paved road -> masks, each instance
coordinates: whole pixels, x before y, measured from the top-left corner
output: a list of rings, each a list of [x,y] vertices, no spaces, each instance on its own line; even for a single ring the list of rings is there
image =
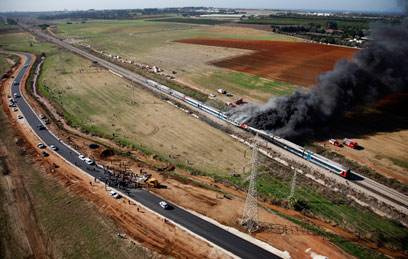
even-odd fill
[[[375,181],[353,172],[361,178],[357,181],[350,181],[353,183],[352,187],[356,190],[364,193],[395,208],[401,212],[408,215],[408,196],[403,194]],[[36,29],[28,27],[28,26],[21,24],[25,29],[58,45],[63,47],[88,59],[97,62],[102,66],[130,80],[161,94],[164,93],[147,84],[144,77],[117,65],[96,56],[71,45],[65,42]],[[331,173],[326,170],[322,170],[320,168],[316,168],[321,172],[335,181],[344,184],[343,179]],[[302,159],[300,160],[294,159],[310,167],[315,168],[317,167]],[[290,158],[292,155],[278,148],[277,152],[288,154]],[[268,142],[264,143],[268,146],[273,145]],[[168,98],[172,98],[169,94]]]
[[[192,214],[172,204],[172,210],[164,210],[158,204],[162,199],[147,191],[143,190],[134,190],[118,189],[128,194],[128,196],[152,210],[179,224],[207,240],[239,257],[244,258],[280,258],[280,257],[233,234]],[[31,56],[26,54],[27,59],[24,67],[20,70],[13,83],[12,88],[12,96],[15,92],[22,97],[14,98],[20,111],[28,123],[35,132],[43,141],[47,146],[54,145],[58,148],[57,152],[68,161],[80,168],[85,172],[101,181],[105,181],[106,179],[104,170],[95,165],[90,166],[78,158],[78,153],[62,142],[47,129],[40,130],[36,127],[42,123],[35,113],[28,104],[20,92],[20,83],[25,73],[28,72],[28,67],[32,60]],[[52,151],[47,148],[47,153]]]

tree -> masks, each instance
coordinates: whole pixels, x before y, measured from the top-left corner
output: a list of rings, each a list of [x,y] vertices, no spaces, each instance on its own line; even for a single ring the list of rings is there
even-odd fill
[[[335,21],[328,21],[327,24],[327,29],[331,29],[336,30],[338,29],[337,22]]]

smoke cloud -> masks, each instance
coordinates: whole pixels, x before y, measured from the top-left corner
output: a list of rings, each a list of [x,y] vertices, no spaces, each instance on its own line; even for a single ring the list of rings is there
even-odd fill
[[[334,70],[323,74],[319,76],[317,85],[309,91],[300,90],[289,96],[279,97],[270,99],[266,104],[260,106],[252,105],[247,105],[234,110],[230,114],[232,119],[246,123],[256,128],[266,130],[280,136],[292,138],[311,133],[315,130],[327,127],[331,122],[340,117],[357,105],[366,105],[372,103],[384,96],[393,93],[408,90],[408,20],[406,19],[397,25],[378,25],[372,30],[371,39],[363,49],[356,53],[351,60],[341,60],[335,66]]]

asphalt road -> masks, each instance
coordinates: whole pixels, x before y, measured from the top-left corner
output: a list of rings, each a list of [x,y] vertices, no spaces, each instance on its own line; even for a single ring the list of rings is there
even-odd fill
[[[395,208],[401,212],[408,215],[408,197],[405,195],[394,190],[393,189],[368,178],[354,172],[352,173],[359,176],[361,180],[355,181],[351,181],[353,189],[366,194]],[[49,35],[39,30],[21,24],[22,27],[31,32],[47,40],[67,49],[99,64],[100,65],[128,79],[152,90],[156,92],[163,93],[146,83],[146,78],[130,71],[111,62],[105,60],[73,46],[63,41]],[[347,185],[349,183],[343,183],[343,179],[337,176],[333,177],[332,173],[326,170],[321,170],[321,168],[317,168],[318,169],[327,176],[340,183]],[[316,168],[307,161],[303,160],[294,159],[310,167]],[[292,157],[291,153],[286,152],[282,149],[278,149],[278,153],[283,153]],[[265,142],[266,146],[270,144],[269,142]],[[169,94],[167,97],[172,98]]]
[[[135,190],[131,190],[116,188],[138,202],[200,236],[237,256],[243,258],[280,258],[280,257],[217,226],[194,215],[183,209],[171,204],[172,209],[166,210],[162,209],[158,204],[162,199],[147,191],[139,189]],[[19,72],[14,81],[12,87],[12,94],[17,93],[20,97],[14,98],[20,111],[29,125],[42,140],[46,147],[45,152],[53,152],[47,146],[54,145],[59,149],[56,152],[72,164],[78,167],[88,174],[104,182],[106,179],[105,170],[95,165],[90,166],[78,158],[78,153],[73,149],[61,141],[47,129],[39,130],[37,126],[42,123],[23,97],[20,90],[20,84],[23,77],[28,72],[28,67],[32,62],[31,56],[26,54],[27,59],[24,66]]]

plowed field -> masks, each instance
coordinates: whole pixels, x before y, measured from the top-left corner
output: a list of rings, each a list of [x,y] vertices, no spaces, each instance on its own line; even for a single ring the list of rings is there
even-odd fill
[[[337,61],[343,58],[350,59],[357,49],[319,44],[300,42],[289,42],[261,40],[242,40],[197,38],[195,39],[184,39],[177,42],[212,46],[253,50],[253,53],[226,59],[216,61],[211,64],[221,67],[248,73],[279,81],[289,82],[297,85],[306,86],[312,86],[316,81],[319,75],[323,72],[331,70]]]

